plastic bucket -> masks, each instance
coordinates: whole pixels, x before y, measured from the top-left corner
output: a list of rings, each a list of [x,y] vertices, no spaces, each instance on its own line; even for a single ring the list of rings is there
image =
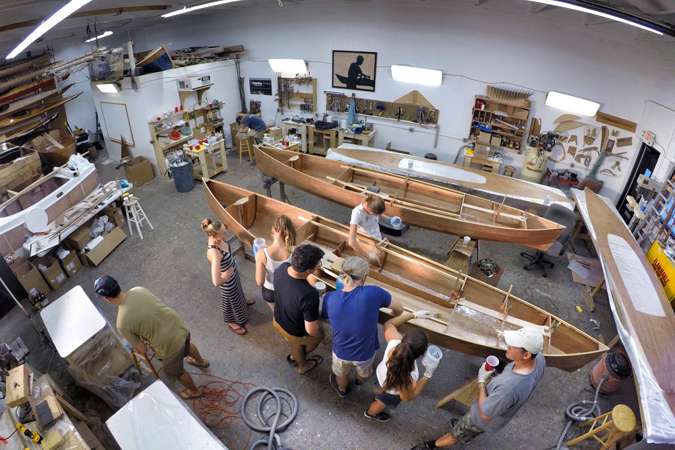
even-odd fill
[[[266,247],[266,242],[264,238],[255,238],[253,242],[253,252],[254,256],[257,255],[258,251],[263,248]]]
[[[177,192],[188,192],[192,190],[194,186],[194,181],[192,169],[192,164],[188,163],[178,166],[173,166],[170,168],[172,177],[174,181]]]
[[[593,368],[590,375],[590,383],[595,389],[604,375],[608,375],[607,380],[602,384],[600,392],[607,394],[612,393],[618,390],[623,382],[631,373],[631,367],[629,361],[623,353],[614,351],[609,351],[599,360]]]
[[[426,366],[433,367],[437,367],[443,355],[442,350],[438,347],[434,345],[429,345],[425,353],[423,358],[422,363],[426,368]]]

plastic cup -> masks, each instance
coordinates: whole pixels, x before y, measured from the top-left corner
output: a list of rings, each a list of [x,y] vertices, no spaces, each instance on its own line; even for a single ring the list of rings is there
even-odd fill
[[[496,356],[492,355],[491,355],[486,358],[484,366],[485,370],[489,372],[494,370],[499,364],[499,360]]]
[[[442,350],[438,347],[434,345],[429,345],[425,353],[423,358],[422,363],[425,367],[437,367],[437,366],[443,355]]]
[[[257,255],[258,251],[263,248],[266,247],[266,242],[264,238],[255,238],[253,242],[253,251],[254,255]]]
[[[326,290],[326,284],[323,282],[320,281],[316,282],[314,286],[317,291],[318,291],[320,296],[324,294]]]
[[[472,239],[468,236],[464,236],[463,238],[463,242],[464,246],[468,246],[471,240]]]

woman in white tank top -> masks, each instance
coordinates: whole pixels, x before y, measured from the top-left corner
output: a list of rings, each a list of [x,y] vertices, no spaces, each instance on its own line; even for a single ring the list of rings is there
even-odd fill
[[[285,215],[281,215],[276,218],[271,231],[273,242],[269,247],[265,247],[258,251],[255,256],[256,262],[256,272],[255,276],[257,285],[261,286],[263,300],[273,309],[274,299],[274,271],[283,263],[289,261],[295,242],[295,230],[293,224],[289,218]]]

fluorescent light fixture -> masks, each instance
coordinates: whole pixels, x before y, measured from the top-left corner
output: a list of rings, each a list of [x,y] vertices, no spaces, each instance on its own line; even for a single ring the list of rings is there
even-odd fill
[[[111,31],[105,31],[105,32],[99,35],[86,40],[83,42],[88,43],[93,42],[100,39],[113,35],[113,32]]]
[[[175,16],[192,12],[198,10],[215,6],[222,5],[235,2],[241,0],[220,0],[201,4],[192,6],[186,6],[178,10],[172,11],[167,13],[160,16],[164,18],[169,18]]]
[[[292,76],[299,75],[307,75],[308,73],[307,67],[305,61],[302,59],[269,59],[268,62],[273,71],[276,72]]]
[[[7,55],[6,59],[13,59],[38,39],[59,23],[68,17],[83,6],[91,2],[93,0],[70,0],[69,2],[44,21],[37,27],[13,50]]]
[[[650,32],[660,35],[663,35],[663,33],[654,28],[623,18],[619,16],[599,11],[585,7],[559,0],[529,0],[529,1],[568,9],[586,13],[623,23]]]
[[[431,86],[440,86],[442,83],[442,71],[438,70],[401,65],[392,65],[391,68],[392,78],[397,81],[406,83],[410,83]]]
[[[600,107],[599,103],[573,96],[554,91],[549,91],[545,104],[550,107],[571,113],[583,116],[595,116]]]
[[[109,94],[115,94],[119,92],[119,90],[117,84],[113,83],[97,83],[96,86],[98,90],[102,93]]]

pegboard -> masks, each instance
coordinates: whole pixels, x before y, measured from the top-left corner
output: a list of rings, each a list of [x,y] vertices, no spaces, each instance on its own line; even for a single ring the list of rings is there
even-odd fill
[[[392,102],[355,97],[357,114],[391,119],[416,123],[422,125],[437,125],[439,117],[439,110],[435,108],[411,103]],[[341,93],[326,91],[326,110],[329,112],[346,113],[351,97]]]

